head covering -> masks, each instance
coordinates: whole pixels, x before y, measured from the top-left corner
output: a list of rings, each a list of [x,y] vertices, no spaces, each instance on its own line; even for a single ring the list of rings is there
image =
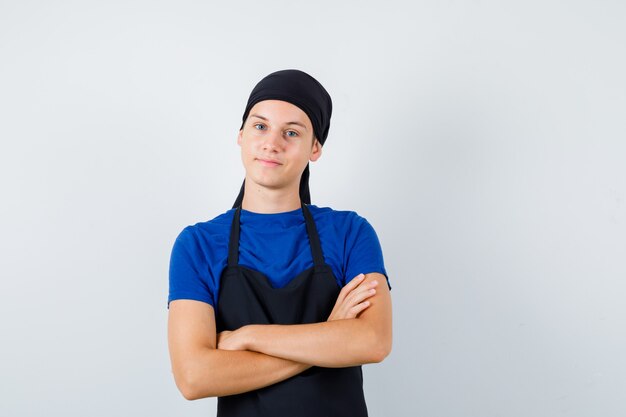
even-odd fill
[[[306,113],[312,124],[315,136],[322,146],[328,135],[332,110],[332,101],[330,95],[318,81],[308,74],[302,71],[294,69],[287,69],[274,72],[266,76],[255,86],[250,95],[242,119],[241,130],[252,107],[257,103],[264,100],[281,100],[294,104]],[[301,177],[300,188],[300,198],[305,204],[310,204],[309,177],[309,165],[308,163]],[[245,178],[238,196],[232,208],[239,207],[242,203],[245,187]]]

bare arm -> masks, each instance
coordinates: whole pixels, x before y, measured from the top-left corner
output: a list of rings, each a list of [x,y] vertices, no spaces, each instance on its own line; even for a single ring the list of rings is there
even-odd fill
[[[185,398],[189,400],[242,393],[277,383],[308,369],[309,365],[252,351],[232,351],[216,349],[216,331],[213,307],[206,303],[193,300],[173,300],[169,306],[168,329],[168,341],[172,370],[177,386]]]
[[[193,300],[174,300],[169,304],[168,338],[172,368],[177,386],[185,398],[191,400],[201,398],[236,394],[264,387],[289,378],[311,367],[310,365],[243,349],[224,350],[220,348],[216,350],[216,327],[213,307],[206,303]],[[363,277],[357,277],[342,289],[328,320],[337,321],[356,317],[369,307],[367,299],[373,296],[358,286]],[[223,331],[219,336],[224,339],[239,332]]]
[[[384,285],[376,285],[376,293],[369,298],[370,305],[356,317],[318,323],[290,325],[248,325],[231,333],[225,341],[224,348],[245,349],[316,366],[331,367],[340,367],[353,366],[368,363],[380,362],[391,352],[392,338],[392,324],[391,297],[384,275],[377,273],[369,273],[355,291],[349,294],[356,294],[363,290],[370,290],[373,280]],[[223,348],[220,340],[220,349]]]

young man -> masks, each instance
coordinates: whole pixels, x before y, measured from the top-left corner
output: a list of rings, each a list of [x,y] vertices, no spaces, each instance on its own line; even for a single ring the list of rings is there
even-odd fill
[[[332,107],[330,96],[313,77],[299,70],[284,70],[270,74],[258,83],[250,96],[237,139],[246,173],[240,193],[232,209],[209,221],[186,227],[176,239],[171,256],[168,337],[172,369],[177,386],[187,400],[218,396],[218,416],[368,416],[362,388],[361,364],[381,362],[391,351],[392,327],[390,290],[377,237],[369,222],[352,211],[339,211],[310,204],[308,163],[319,160],[328,132]]]

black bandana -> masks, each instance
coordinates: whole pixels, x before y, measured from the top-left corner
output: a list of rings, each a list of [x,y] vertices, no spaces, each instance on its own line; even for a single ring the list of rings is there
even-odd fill
[[[332,110],[332,104],[331,97],[320,83],[307,73],[294,69],[288,69],[275,72],[270,74],[261,80],[254,88],[251,93],[242,118],[242,128],[252,107],[257,103],[264,100],[281,100],[294,104],[305,112],[311,122],[316,137],[322,146],[328,135]],[[309,165],[308,163],[301,177],[300,188],[300,198],[305,204],[310,204],[310,194],[308,182],[309,178]],[[239,194],[232,208],[239,207],[242,203],[245,186],[245,178]]]

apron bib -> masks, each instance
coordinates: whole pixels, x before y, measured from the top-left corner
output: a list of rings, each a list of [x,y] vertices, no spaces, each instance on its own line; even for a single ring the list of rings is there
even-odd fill
[[[258,271],[238,264],[241,207],[237,208],[233,218],[229,243],[228,265],[221,274],[216,317],[216,328],[218,333],[225,330],[232,331],[249,324],[301,324],[327,321],[341,290],[329,265],[325,263],[317,230],[311,214],[306,204],[302,202],[302,210],[305,220],[314,266],[300,273],[283,288],[273,288],[266,276]],[[367,411],[362,386],[362,366],[331,368],[314,366],[295,376],[267,387],[235,395],[218,397],[217,417],[251,417],[255,416],[282,417],[332,417],[336,416],[367,417]]]

